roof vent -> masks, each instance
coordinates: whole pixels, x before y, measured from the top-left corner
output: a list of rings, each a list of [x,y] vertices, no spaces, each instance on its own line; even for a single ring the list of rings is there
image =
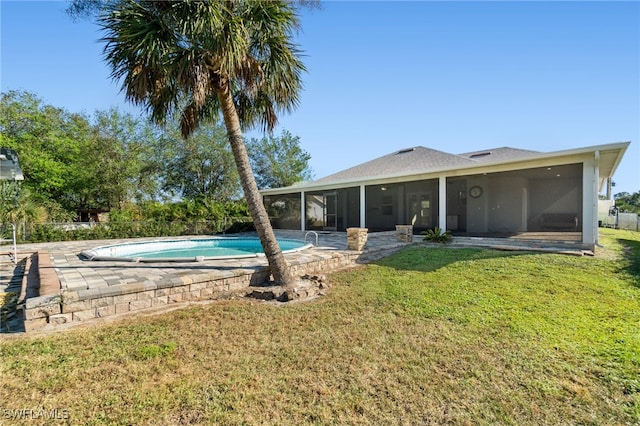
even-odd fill
[[[409,149],[404,149],[397,152],[396,154],[403,154],[408,153],[416,150],[414,149],[416,148],[407,148]]]
[[[470,154],[470,158],[479,158],[487,156],[491,154],[491,152],[489,151],[485,152],[476,153],[471,155]]]

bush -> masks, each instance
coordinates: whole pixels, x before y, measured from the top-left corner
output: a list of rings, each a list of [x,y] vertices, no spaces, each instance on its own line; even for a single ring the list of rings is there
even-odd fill
[[[171,203],[149,202],[138,204],[130,203],[119,209],[114,209],[109,212],[109,221],[94,223],[76,223],[59,221],[61,223],[26,223],[24,235],[19,235],[20,242],[45,242],[79,240],[112,239],[191,235],[209,235],[219,233],[233,233],[251,231],[255,229],[249,215],[246,203],[240,201],[222,203],[210,202],[184,201]]]
[[[229,217],[221,220],[199,221],[165,221],[153,220],[134,222],[78,223],[57,223],[29,224],[27,233],[19,242],[44,242],[113,239],[191,235],[210,235],[223,232],[228,233],[246,232],[254,230],[253,224],[250,218],[242,217]]]
[[[443,231],[440,227],[436,227],[423,232],[422,231],[422,235],[425,235],[424,240],[425,241],[441,243],[447,243],[452,239],[451,235],[449,231]]]

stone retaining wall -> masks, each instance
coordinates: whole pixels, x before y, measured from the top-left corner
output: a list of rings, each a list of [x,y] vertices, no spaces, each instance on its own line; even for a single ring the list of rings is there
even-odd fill
[[[413,242],[413,225],[396,225],[396,239],[398,242],[409,243]]]
[[[267,278],[267,266],[226,272],[221,276],[220,272],[210,275],[199,275],[195,278],[187,276],[176,279],[157,282],[150,281],[117,285],[105,288],[81,290],[70,290],[26,299],[24,308],[25,330],[29,331],[60,326],[65,324],[90,320],[187,301],[211,299],[216,299],[249,287],[253,284],[265,282]],[[334,252],[318,258],[290,262],[291,271],[294,276],[301,276],[307,274],[327,273],[354,264],[361,253]]]
[[[354,250],[359,251],[363,250],[366,244],[367,240],[368,232],[368,228],[347,228],[347,246],[348,250]]]

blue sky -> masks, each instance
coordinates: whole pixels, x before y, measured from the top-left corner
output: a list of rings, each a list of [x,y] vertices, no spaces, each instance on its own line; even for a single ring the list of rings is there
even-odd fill
[[[325,2],[321,11],[304,12],[298,42],[304,53],[308,71],[299,109],[281,119],[276,134],[285,129],[300,137],[302,147],[312,155],[311,163],[316,179],[405,147],[421,145],[453,154],[505,146],[546,152],[630,140],[631,145],[616,174],[614,192],[640,192],[640,2],[446,2]],[[108,68],[103,64],[97,27],[88,21],[74,23],[65,14],[66,2],[15,2],[3,0],[0,4],[1,22],[1,90],[22,89],[34,92],[48,103],[79,113],[115,106],[138,115],[140,111],[125,103],[118,83],[110,81]],[[255,131],[247,136],[259,137]]]

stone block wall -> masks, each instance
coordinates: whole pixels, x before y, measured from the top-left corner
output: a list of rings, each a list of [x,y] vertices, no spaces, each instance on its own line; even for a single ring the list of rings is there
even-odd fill
[[[247,288],[253,284],[266,282],[268,270],[266,266],[248,270],[225,271],[223,277],[219,274],[209,276],[205,275],[197,278],[186,276],[181,278],[180,283],[175,281],[131,283],[104,288],[72,291],[64,291],[58,294],[34,297],[26,300],[24,312],[25,326],[26,332],[46,328],[53,328],[64,325],[136,311],[160,307],[180,302],[211,299],[216,299]],[[326,254],[304,257],[290,263],[291,271],[294,276],[301,276],[307,274],[326,273],[354,264],[360,253],[347,254],[330,252]]]
[[[347,228],[347,246],[348,250],[362,251],[367,241],[368,232],[368,228]]]
[[[396,239],[398,242],[409,243],[413,242],[413,225],[396,225]]]

